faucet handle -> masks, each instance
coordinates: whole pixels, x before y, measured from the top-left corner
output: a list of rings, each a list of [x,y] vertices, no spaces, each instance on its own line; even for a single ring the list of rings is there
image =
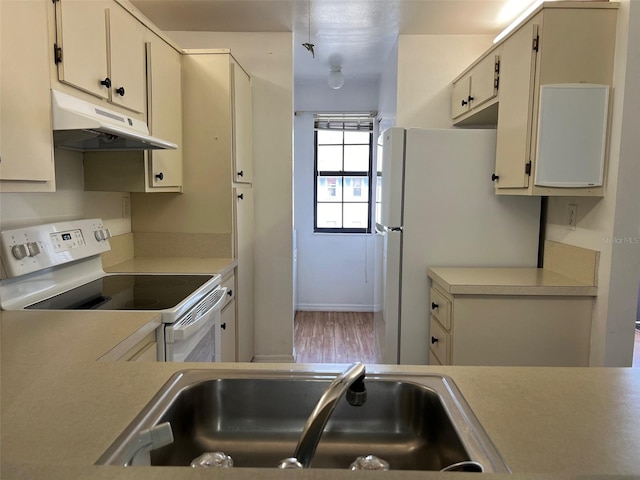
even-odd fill
[[[290,457],[284,459],[279,463],[278,468],[281,469],[302,469],[303,465],[294,457]]]
[[[355,461],[351,464],[350,469],[355,471],[356,470],[382,470],[386,471],[389,470],[389,463],[382,459],[373,455],[363,456],[357,457]]]

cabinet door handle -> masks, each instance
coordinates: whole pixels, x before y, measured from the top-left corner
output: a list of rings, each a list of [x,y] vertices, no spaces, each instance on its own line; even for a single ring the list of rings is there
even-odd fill
[[[472,96],[468,96],[468,101],[470,102],[474,100],[474,97]]]
[[[432,302],[431,305],[432,310],[438,309],[439,307],[440,306],[436,303]]]
[[[115,91],[118,95],[123,96],[125,95],[125,91],[124,87],[120,86],[122,87],[117,88]]]
[[[238,196],[237,194],[237,198],[241,200],[245,197],[244,196],[243,194],[239,194]]]
[[[223,323],[220,325],[223,330],[226,330],[226,323],[227,322]]]
[[[227,295],[230,296],[234,295],[233,294],[233,292],[231,289],[227,291]]]
[[[106,88],[110,88],[111,86],[111,81],[109,77],[104,78],[106,79],[100,81],[100,84],[106,87]]]
[[[491,177],[491,180],[494,181],[499,180],[500,177],[494,173],[493,173]]]
[[[237,176],[242,177],[243,177],[243,170],[237,172]]]
[[[431,336],[431,344],[435,344],[439,341],[437,337]]]
[[[461,102],[461,106],[464,106],[468,104],[468,102],[467,101],[463,99]]]
[[[155,175],[156,180],[157,178],[160,181],[162,181],[164,177],[163,172],[161,172]]]

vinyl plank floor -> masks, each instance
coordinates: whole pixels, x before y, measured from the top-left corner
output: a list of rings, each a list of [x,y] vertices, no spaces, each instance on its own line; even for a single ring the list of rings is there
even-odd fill
[[[300,311],[296,313],[294,324],[294,342],[296,354],[296,363],[351,363],[358,361],[371,364],[380,363],[381,357],[377,351],[374,330],[374,323],[373,314],[368,312],[318,312]]]

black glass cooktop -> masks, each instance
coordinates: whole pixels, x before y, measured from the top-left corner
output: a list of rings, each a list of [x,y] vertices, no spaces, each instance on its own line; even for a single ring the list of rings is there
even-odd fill
[[[212,275],[109,275],[67,291],[43,301],[30,305],[26,309],[55,310],[68,310],[72,309],[83,310],[95,309],[110,310],[164,310],[174,307],[212,278]]]

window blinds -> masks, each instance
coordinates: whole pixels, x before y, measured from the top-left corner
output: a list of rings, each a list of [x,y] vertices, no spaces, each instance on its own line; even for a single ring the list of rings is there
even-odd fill
[[[317,130],[337,130],[360,131],[373,131],[374,116],[369,113],[346,113],[344,114],[314,114],[314,128]]]

